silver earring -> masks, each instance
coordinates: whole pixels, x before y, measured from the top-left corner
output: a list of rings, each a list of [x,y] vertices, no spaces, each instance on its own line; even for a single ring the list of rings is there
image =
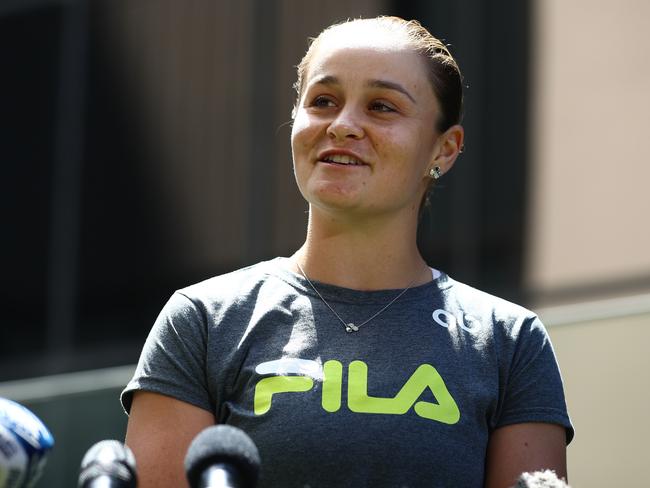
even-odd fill
[[[440,178],[442,175],[441,171],[439,166],[435,166],[435,167],[431,169],[429,173],[431,177],[432,178],[436,180]]]

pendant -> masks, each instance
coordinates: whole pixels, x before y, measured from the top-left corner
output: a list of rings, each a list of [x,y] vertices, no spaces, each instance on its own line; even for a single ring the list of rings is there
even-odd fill
[[[355,332],[359,330],[359,328],[353,323],[348,323],[345,328],[346,332],[350,333],[354,331]]]

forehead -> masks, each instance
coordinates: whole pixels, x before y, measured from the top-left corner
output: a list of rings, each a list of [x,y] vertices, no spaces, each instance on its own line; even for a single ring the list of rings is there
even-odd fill
[[[334,26],[328,29],[321,34],[319,38],[321,44],[328,44],[333,47],[358,47],[371,45],[379,49],[392,50],[408,49],[411,43],[408,35],[404,29],[399,27],[390,27],[371,21],[362,21],[354,21]]]
[[[320,41],[310,60],[306,75],[307,84],[324,76],[334,76],[347,79],[362,79],[366,78],[381,79],[407,84],[413,88],[425,87],[429,85],[425,62],[422,56],[405,44],[388,43],[384,38],[356,36],[347,38],[342,36],[328,36]]]

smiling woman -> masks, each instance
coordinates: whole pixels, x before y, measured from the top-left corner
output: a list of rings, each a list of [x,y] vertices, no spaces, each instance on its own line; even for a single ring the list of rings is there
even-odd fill
[[[350,21],[328,28],[315,39],[298,68],[297,95],[291,139],[296,182],[310,209],[305,244],[290,257],[266,261],[177,291],[163,309],[145,345],[135,376],[121,397],[130,418],[126,437],[138,460],[141,487],[183,486],[182,458],[192,437],[212,423],[228,423],[246,430],[258,446],[263,461],[260,487],[511,486],[522,472],[549,468],[566,477],[565,446],[574,433],[566,411],[561,378],[546,331],[534,313],[472,288],[427,265],[416,248],[419,208],[430,186],[452,168],[464,141],[461,119],[462,87],[460,72],[448,49],[417,23],[392,17]]]
[[[359,230],[367,224],[376,224],[374,217],[388,218],[396,222],[413,222],[408,214],[416,213],[427,184],[427,173],[434,158],[439,157],[437,164],[450,168],[462,138],[462,129],[458,125],[443,138],[432,137],[439,111],[434,93],[426,79],[425,65],[421,62],[417,53],[385,49],[371,42],[358,42],[350,47],[324,41],[313,58],[305,77],[305,86],[296,110],[292,134],[292,145],[296,178],[303,196],[313,206],[312,218],[318,217],[317,209],[334,211],[338,205],[345,209],[343,219],[357,218]],[[447,149],[446,160],[439,156],[441,149]]]

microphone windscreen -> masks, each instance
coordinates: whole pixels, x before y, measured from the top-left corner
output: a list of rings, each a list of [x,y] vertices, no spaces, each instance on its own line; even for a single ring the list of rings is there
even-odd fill
[[[240,429],[229,425],[216,425],[207,428],[198,434],[190,445],[185,460],[186,473],[191,486],[195,486],[202,472],[210,466],[221,463],[232,466],[237,468],[247,486],[251,487],[255,486],[259,474],[260,458],[257,448],[248,435]]]
[[[558,478],[553,470],[545,470],[543,471],[539,471],[523,473],[522,474],[517,481],[517,484],[512,488],[570,488],[564,481]]]
[[[120,486],[131,487],[135,488],[137,484],[136,465],[135,458],[131,450],[127,446],[116,440],[105,440],[97,443],[89,449],[82,460],[78,486],[83,487],[94,480],[100,477],[105,477],[121,482]]]

